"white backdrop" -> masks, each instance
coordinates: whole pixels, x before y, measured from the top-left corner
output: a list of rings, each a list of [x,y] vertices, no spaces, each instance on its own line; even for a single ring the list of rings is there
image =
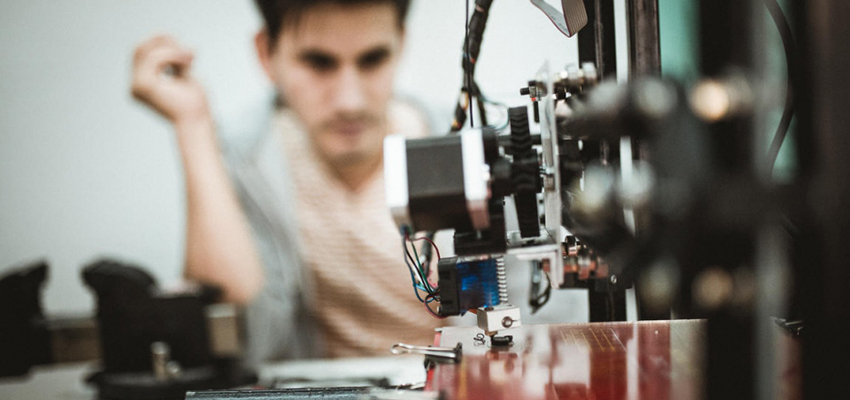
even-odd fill
[[[0,270],[42,258],[49,260],[51,273],[43,301],[49,313],[90,312],[93,300],[79,278],[79,268],[100,256],[110,256],[146,267],[162,282],[179,280],[183,256],[184,200],[180,166],[171,130],[165,122],[132,100],[128,92],[130,61],[134,45],[154,33],[169,32],[196,51],[195,72],[206,86],[213,110],[219,118],[234,123],[242,110],[268,89],[253,52],[252,38],[260,23],[251,1],[165,0],[126,1],[98,0],[4,0],[0,22]],[[565,39],[529,1],[505,0],[494,2],[477,70],[478,83],[488,94],[514,105],[526,104],[517,91],[548,58],[557,67],[577,58],[575,39]],[[461,81],[460,56],[464,26],[464,2],[460,0],[415,0],[408,22],[408,43],[396,90],[415,96],[437,112],[442,129],[448,126]]]

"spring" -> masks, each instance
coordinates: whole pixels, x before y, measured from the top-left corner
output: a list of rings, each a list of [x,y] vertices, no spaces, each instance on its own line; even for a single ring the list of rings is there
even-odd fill
[[[509,303],[507,287],[506,270],[504,256],[496,258],[496,269],[500,304],[505,304]]]

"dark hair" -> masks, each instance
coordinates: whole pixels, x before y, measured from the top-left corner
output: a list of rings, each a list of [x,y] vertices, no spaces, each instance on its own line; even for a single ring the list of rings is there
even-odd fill
[[[397,13],[399,25],[403,26],[410,3],[410,0],[254,0],[262,16],[265,27],[269,35],[271,44],[275,43],[283,28],[284,23],[297,23],[302,13],[306,10],[317,5],[324,3],[334,3],[344,5],[351,5],[373,3],[387,3],[395,6]]]

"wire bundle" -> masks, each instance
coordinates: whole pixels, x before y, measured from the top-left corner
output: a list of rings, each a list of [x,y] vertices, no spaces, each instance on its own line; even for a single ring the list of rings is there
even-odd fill
[[[504,106],[501,104],[488,100],[481,92],[474,78],[474,72],[487,21],[492,0],[475,0],[475,11],[470,19],[469,15],[469,4],[467,0],[466,7],[466,17],[465,36],[462,63],[464,74],[464,83],[459,96],[451,129],[452,132],[458,132],[464,125],[469,111],[470,126],[473,126],[472,98],[475,97],[482,126],[487,126],[485,104]],[[504,129],[505,125],[497,129]]]
[[[434,241],[426,236],[415,238],[411,238],[409,232],[403,228],[401,232],[403,236],[402,243],[405,255],[404,259],[410,273],[415,295],[419,301],[423,303],[431,315],[438,318],[444,318],[428,305],[435,301],[439,303],[439,287],[428,280],[428,276],[430,272],[430,268],[429,261],[423,264],[414,242],[417,241],[427,241],[433,248],[439,261],[441,257],[439,250]],[[422,297],[423,291],[426,296]]]

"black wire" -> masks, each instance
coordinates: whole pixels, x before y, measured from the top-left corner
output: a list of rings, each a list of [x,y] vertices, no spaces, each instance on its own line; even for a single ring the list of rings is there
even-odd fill
[[[532,269],[532,276],[531,289],[529,303],[531,307],[531,313],[534,314],[549,301],[551,293],[551,282],[547,273],[542,268],[539,261],[535,261],[531,263]],[[543,280],[541,276],[546,278],[545,290],[540,294],[540,286]]]
[[[416,281],[414,275],[414,269],[411,265],[407,258],[404,258],[405,263],[408,268],[411,275],[412,282],[412,286],[414,290],[415,295],[420,302],[425,302],[420,295],[419,290],[416,285]],[[404,238],[402,238],[402,243],[405,248],[405,253],[407,253],[406,246],[406,242]]]
[[[417,298],[420,302],[426,302],[421,297],[419,288],[416,286],[416,282],[414,276],[413,268],[407,260],[408,259],[405,259],[405,263],[407,266],[411,275],[412,283],[412,288],[414,289],[414,293]]]
[[[417,276],[420,278],[423,287],[426,288],[426,292],[430,294],[434,294],[435,293],[434,289],[430,285],[430,283],[425,275],[423,275],[423,271],[418,267],[420,265],[411,254],[407,245],[409,241],[412,247],[416,245],[408,238],[410,237],[406,235],[403,240],[405,253],[410,262],[408,266],[412,263]]]
[[[437,311],[436,313],[429,305],[429,301],[428,300],[433,298],[439,305],[439,298],[438,300],[436,294],[430,294],[426,296],[424,303],[426,308],[432,316],[441,319],[447,318],[444,316],[439,315]]]
[[[472,97],[472,75],[471,68],[468,68],[466,72],[467,82],[467,99],[469,106],[469,111],[470,127],[474,126],[473,125],[473,116]],[[471,65],[472,61],[469,51],[469,0],[466,0],[465,36],[465,44],[464,57],[467,58],[467,62]]]
[[[785,53],[787,73],[786,95],[786,99],[782,116],[774,137],[768,151],[769,172],[772,174],[780,151],[790,126],[793,117],[795,106],[795,100],[794,93],[796,77],[796,46],[792,31],[786,17],[776,0],[764,0],[764,3],[770,14],[776,26],[781,38]]]
[[[455,133],[459,131],[465,126],[467,118],[470,117],[470,126],[474,125],[472,118],[474,114],[472,98],[480,95],[474,76],[475,62],[478,57],[489,13],[493,0],[474,0],[475,11],[469,16],[469,0],[464,5],[467,9],[466,30],[463,47],[462,66],[463,70],[462,79],[462,85],[455,110],[450,132]],[[467,116],[467,109],[470,110]]]
[[[433,253],[431,245],[424,247],[421,253],[425,260],[423,267],[426,276],[430,276],[432,256]],[[435,233],[434,231],[427,231],[424,236],[430,240],[433,240]]]

